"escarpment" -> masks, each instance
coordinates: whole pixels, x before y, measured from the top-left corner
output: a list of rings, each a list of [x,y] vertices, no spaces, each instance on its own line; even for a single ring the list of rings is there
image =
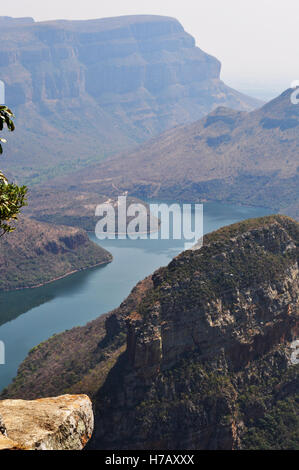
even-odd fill
[[[292,344],[298,338],[299,316],[299,284],[298,257],[299,225],[287,218],[280,216],[248,221],[226,228],[207,236],[202,249],[186,252],[174,259],[168,267],[158,270],[152,277],[153,287],[144,297],[136,310],[127,316],[128,329],[127,350],[112,370],[96,398],[98,412],[95,436],[92,445],[113,448],[177,448],[225,449],[296,446],[299,422],[297,401],[298,395],[298,365],[292,361]],[[288,412],[292,415],[296,426],[288,425]],[[284,439],[278,436],[283,426],[287,435]],[[277,428],[270,425],[271,421],[277,423]]]
[[[4,393],[4,397],[40,394],[42,387],[50,386],[53,393],[58,391],[60,386],[55,379],[57,372],[65,367],[65,358],[60,360],[51,373],[47,368],[59,348],[63,349],[72,340],[89,342],[85,352],[68,357],[78,375],[69,379],[69,391],[79,393],[91,393],[95,408],[95,432],[89,446],[98,449],[270,449],[297,448],[299,427],[298,404],[298,364],[295,346],[298,338],[299,314],[299,278],[298,261],[299,225],[291,219],[281,216],[271,216],[247,221],[224,228],[206,236],[202,248],[184,252],[169,264],[138,285],[121,307],[81,329],[76,329],[53,338],[31,353],[21,367],[15,381]]]
[[[205,246],[200,250],[189,251],[174,259],[169,266],[156,272],[153,276],[153,289],[140,306],[140,314],[137,320],[129,318],[128,353],[135,369],[144,371],[148,361],[152,366],[156,359],[158,369],[166,369],[171,366],[186,352],[196,351],[205,359],[219,355],[223,350],[232,370],[238,370],[247,365],[254,359],[267,353],[276,344],[295,338],[298,333],[298,248],[288,228],[293,224],[286,219],[278,217],[270,226],[258,225],[241,233],[230,234],[229,229],[224,229],[205,238]],[[239,230],[247,227],[245,223],[239,225]],[[266,225],[273,219],[265,218]]]
[[[194,38],[184,31],[183,26],[175,19],[161,16],[138,15],[85,21],[51,21],[47,22],[19,21],[1,18],[2,39],[0,51],[0,78],[6,83],[6,100],[17,116],[18,133],[10,138],[7,149],[12,155],[5,163],[18,179],[26,183],[40,183],[61,174],[65,174],[100,160],[109,155],[134,147],[139,143],[174,126],[198,119],[218,105],[224,105],[243,110],[253,109],[259,105],[259,101],[241,94],[225,85],[220,79],[220,61],[196,47]],[[84,135],[84,152],[77,151],[82,147],[82,135]]]

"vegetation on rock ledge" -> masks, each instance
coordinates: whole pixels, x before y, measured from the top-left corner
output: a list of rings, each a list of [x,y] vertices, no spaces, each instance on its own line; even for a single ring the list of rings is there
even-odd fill
[[[24,185],[20,187],[13,183],[9,183],[1,170],[0,171],[0,236],[15,229],[11,224],[12,221],[17,219],[20,210],[26,203],[25,201],[27,189]],[[11,110],[6,106],[2,105],[0,108],[0,131],[3,131],[5,125],[9,131],[13,132],[15,128],[13,121],[14,116]],[[2,143],[6,143],[6,139],[0,138],[0,154],[3,153]]]

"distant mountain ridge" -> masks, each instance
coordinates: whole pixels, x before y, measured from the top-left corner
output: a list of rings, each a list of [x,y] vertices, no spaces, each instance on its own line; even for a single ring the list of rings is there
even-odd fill
[[[291,101],[291,95],[294,90],[290,89],[261,108],[248,113],[220,107],[199,121],[172,129],[140,146],[133,151],[119,155],[72,176],[72,183],[68,185],[66,180],[57,181],[52,185],[79,189],[83,191],[96,191],[113,194],[123,191],[140,198],[152,198],[189,201],[214,200],[269,207],[276,211],[281,211],[295,217],[299,217],[299,105],[294,105]]]
[[[260,105],[259,101],[241,94],[225,85],[220,79],[220,62],[197,47],[194,38],[185,32],[181,24],[173,18],[154,16],[130,16],[86,21],[67,21],[33,22],[31,18],[17,19],[1,17],[0,77],[6,84],[6,101],[15,111],[18,132],[11,136],[7,148],[11,158],[4,165],[22,182],[38,182],[79,169],[112,154],[128,149],[174,126],[194,121],[220,105],[248,111]]]

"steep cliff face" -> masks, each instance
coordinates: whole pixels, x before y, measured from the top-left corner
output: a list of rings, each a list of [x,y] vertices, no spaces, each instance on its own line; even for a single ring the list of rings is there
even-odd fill
[[[67,383],[57,384],[56,376],[65,366],[65,356],[55,360],[55,371],[49,368],[57,349],[70,350],[69,343],[88,337],[86,348],[84,368],[81,357],[72,352],[68,358],[77,375],[68,374],[69,390],[79,393],[84,390],[92,395],[96,411],[95,432],[90,447],[106,449],[183,449],[297,448],[299,427],[298,404],[298,362],[295,348],[298,337],[299,317],[298,303],[299,293],[298,247],[299,239],[299,224],[281,215],[246,221],[220,230],[205,237],[203,248],[182,253],[169,264],[138,285],[119,309],[81,329],[77,329],[55,337],[32,352],[21,367],[16,381],[4,392],[4,396],[35,396],[43,393],[43,387],[55,391]]]
[[[31,287],[36,287],[80,270],[111,262],[112,258],[111,254],[99,246],[89,240],[86,232],[72,227],[55,226],[35,221],[23,216],[17,223],[15,231],[7,236],[1,238],[0,245],[0,290],[10,290]]]
[[[255,358],[263,355],[277,343],[283,342],[287,337],[295,339],[297,334],[298,268],[298,248],[293,237],[289,232],[286,220],[282,219],[285,228],[275,222],[271,227],[257,226],[242,233],[224,230],[213,241],[213,235],[206,237],[205,246],[200,250],[187,252],[172,261],[169,266],[153,275],[154,288],[140,306],[140,318],[129,320],[128,353],[135,370],[146,371],[147,362],[156,371],[168,369],[186,352],[197,350],[204,359],[224,353],[232,370],[239,370],[247,365]]]
[[[114,152],[120,151],[176,125],[196,120],[218,105],[225,105],[244,110],[253,109],[259,102],[230,89],[220,79],[220,62],[195,46],[195,41],[174,18],[150,16],[132,16],[88,21],[55,21],[43,23],[18,22],[3,19],[1,23],[2,38],[0,53],[0,77],[6,84],[6,101],[16,111],[18,132],[11,141],[12,155],[11,163],[6,163],[19,178],[37,181],[79,168]],[[84,135],[84,153],[79,150],[81,146],[81,135]],[[27,117],[30,109],[30,123]]]
[[[0,401],[0,409],[6,424],[6,430],[5,435],[0,433],[0,450],[82,450],[90,439],[93,431],[94,423],[92,404],[89,398],[84,395],[71,396],[71,395],[60,396],[60,397],[40,399],[35,401],[13,400],[8,400]]]
[[[204,247],[200,250],[185,252],[171,262],[169,266],[156,272],[153,277],[153,287],[146,295],[136,310],[128,315],[128,335],[126,356],[121,356],[96,398],[98,413],[94,445],[103,448],[179,448],[222,449],[297,446],[299,419],[296,398],[298,383],[298,366],[291,361],[293,342],[298,338],[299,318],[298,300],[299,292],[298,249],[299,225],[285,218],[276,217],[250,221],[221,230],[206,237]],[[278,439],[280,419],[286,429],[285,441]],[[267,422],[263,429],[263,420]]]

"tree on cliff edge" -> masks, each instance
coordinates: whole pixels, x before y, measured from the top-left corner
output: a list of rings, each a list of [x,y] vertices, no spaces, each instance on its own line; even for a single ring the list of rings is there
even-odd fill
[[[10,224],[16,220],[21,209],[26,203],[26,197],[27,189],[24,185],[20,187],[13,183],[9,183],[2,171],[0,169],[0,237],[6,233],[13,231],[14,227]],[[11,110],[7,106],[1,105],[0,108],[0,131],[3,131],[5,125],[12,133],[15,129],[13,121],[14,116]],[[2,143],[6,143],[6,139],[0,138],[0,154],[3,153]]]

